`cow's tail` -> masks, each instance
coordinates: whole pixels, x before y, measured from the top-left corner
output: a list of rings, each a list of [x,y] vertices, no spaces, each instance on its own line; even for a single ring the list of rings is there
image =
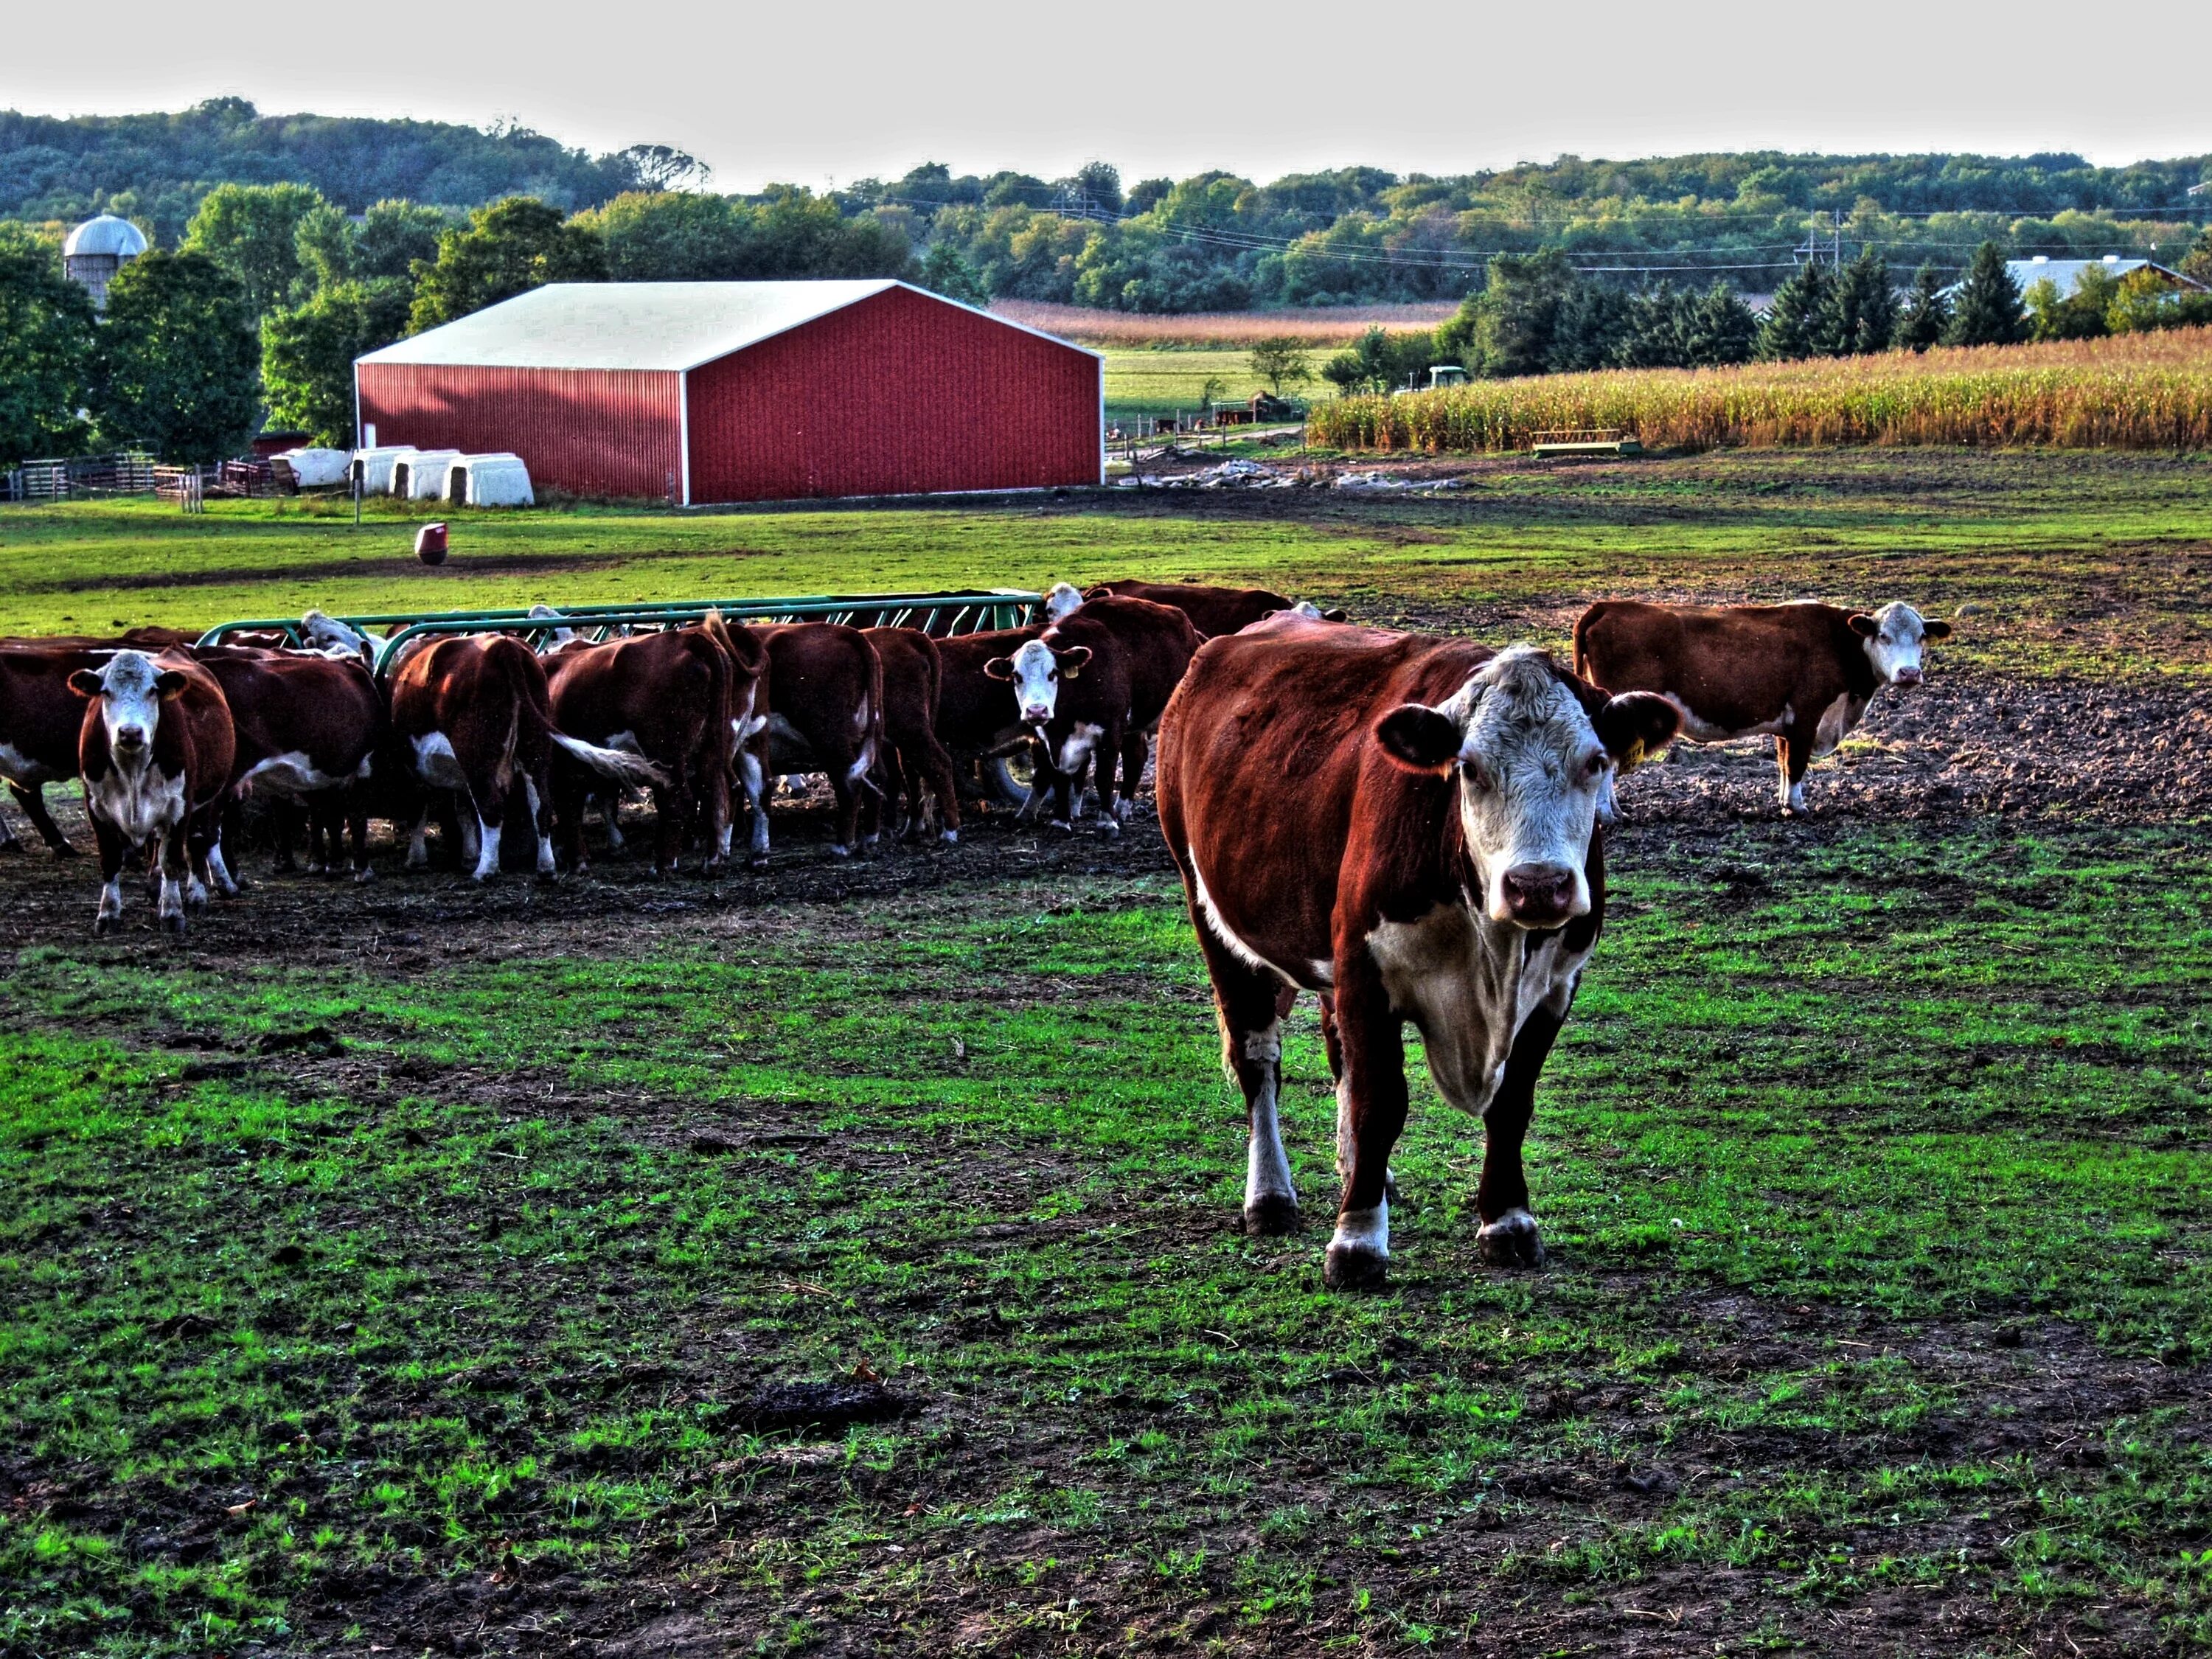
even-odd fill
[[[1593,606],[1585,610],[1577,619],[1572,633],[1572,660],[1573,671],[1577,677],[1595,685],[1589,671],[1588,632],[1597,607]]]
[[[555,744],[598,775],[620,785],[633,787],[665,787],[670,781],[662,768],[641,756],[596,746],[548,726],[548,735]]]
[[[884,699],[883,666],[879,654],[864,636],[856,635],[866,658],[867,680],[860,750],[847,781],[856,786],[864,785],[882,793],[872,780],[884,745]]]

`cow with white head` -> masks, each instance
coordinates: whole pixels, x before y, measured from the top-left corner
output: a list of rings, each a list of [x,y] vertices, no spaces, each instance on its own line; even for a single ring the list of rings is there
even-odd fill
[[[79,737],[79,765],[88,812],[99,845],[103,884],[94,930],[103,933],[120,924],[122,869],[131,855],[150,842],[159,845],[161,873],[157,913],[165,931],[182,934],[187,903],[196,909],[207,903],[207,857],[230,784],[236,736],[222,691],[205,668],[181,653],[164,653],[158,658],[125,649],[114,653],[100,669],[82,668],[70,675],[70,688],[88,702]]]
[[[1534,1266],[1543,1258],[1521,1158],[1536,1079],[1572,1000],[1603,921],[1605,879],[1596,806],[1606,779],[1672,739],[1679,717],[1665,699],[1642,694],[1607,698],[1528,647],[1496,653],[1472,642],[1352,628],[1285,614],[1205,645],[1162,722],[1158,787],[1162,829],[1177,862],[1214,992],[1227,1072],[1244,1093],[1248,1114],[1247,1231],[1279,1232],[1296,1226],[1299,1204],[1279,1128],[1282,1018],[1298,990],[1317,994],[1338,1098],[1338,1166],[1343,1182],[1324,1277],[1334,1287],[1376,1282],[1389,1261],[1389,1159],[1407,1112],[1402,1027],[1420,1031],[1431,1077],[1448,1101],[1485,1121],[1487,1143],[1477,1198],[1483,1258],[1499,1266]]]

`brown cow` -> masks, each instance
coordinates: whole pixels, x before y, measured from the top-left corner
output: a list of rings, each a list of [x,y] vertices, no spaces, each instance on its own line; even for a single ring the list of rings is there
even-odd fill
[[[611,781],[631,787],[665,787],[666,777],[651,761],[583,741],[559,730],[552,718],[544,670],[527,646],[508,636],[441,637],[403,656],[392,674],[391,713],[392,737],[416,779],[428,788],[450,790],[469,811],[461,814],[462,854],[479,883],[497,873],[505,802],[518,781],[521,785],[537,839],[537,872],[542,880],[554,878],[555,864],[550,832],[550,769],[556,748]],[[408,863],[411,869],[427,866],[427,799],[412,830]]]
[[[882,793],[872,806],[872,817],[890,810],[896,817],[902,799],[904,821],[897,832],[909,838],[921,834],[926,825],[925,799],[934,803],[940,840],[957,843],[961,821],[951,757],[936,734],[936,718],[944,674],[939,643],[921,630],[904,628],[873,628],[862,630],[882,665],[884,742],[878,758]]]
[[[89,705],[82,711],[78,766],[100,857],[103,886],[95,917],[95,933],[106,933],[120,924],[122,871],[128,857],[150,842],[158,842],[160,874],[157,914],[164,931],[183,933],[186,904],[201,908],[207,902],[204,856],[214,840],[213,826],[231,785],[234,744],[231,718],[222,692],[208,671],[179,651],[152,657],[136,650],[117,651],[100,668],[78,668],[68,683]]]
[[[987,663],[986,672],[1011,683],[1019,719],[1042,738],[1045,771],[1039,781],[1054,790],[1054,826],[1070,829],[1080,800],[1074,798],[1083,772],[1096,760],[1104,829],[1116,834],[1137,790],[1148,752],[1148,738],[1202,640],[1186,613],[1140,599],[1110,597],[1090,600],[1005,658]]]
[[[1472,642],[1282,617],[1202,647],[1162,722],[1158,784],[1159,813],[1212,983],[1228,1073],[1244,1092],[1250,1126],[1244,1215],[1250,1231],[1285,1231],[1297,1224],[1298,1200],[1278,1130],[1281,1019],[1299,989],[1317,993],[1338,1101],[1339,1212],[1324,1273],[1332,1287],[1377,1281],[1387,1264],[1389,1159],[1407,1114],[1401,1027],[1410,1020],[1421,1034],[1431,1076],[1448,1101],[1486,1119],[1487,1144],[1478,1195],[1484,1259],[1502,1265],[1536,1265],[1542,1255],[1521,1158],[1536,1080],[1602,926],[1605,878],[1595,808],[1606,776],[1673,736],[1678,715],[1663,699],[1639,694],[1609,700],[1527,646],[1497,653]]]
[[[82,696],[70,687],[70,676],[82,670],[101,668],[113,653],[110,650],[64,646],[38,648],[33,641],[14,641],[0,652],[0,773],[12,795],[57,859],[75,856],[76,853],[52,817],[42,797],[44,785],[76,776],[85,710]],[[21,846],[3,818],[0,818],[0,850],[18,851]]]
[[[1648,690],[1667,697],[1682,714],[1681,736],[1701,744],[1771,733],[1775,740],[1783,811],[1804,812],[1803,779],[1812,760],[1832,752],[1858,723],[1879,689],[1920,685],[1923,641],[1948,637],[1952,626],[1895,602],[1870,615],[1814,603],[1738,607],[1674,607],[1634,601],[1604,601],[1590,606],[1577,622],[1573,635],[1576,672],[1610,691]]]
[[[765,658],[758,640],[749,633],[735,637],[718,612],[711,612],[700,624],[591,645],[569,645],[546,658],[553,718],[561,730],[606,748],[642,756],[659,765],[668,781],[653,790],[657,815],[655,873],[675,872],[689,819],[696,813],[706,844],[702,869],[709,875],[720,871],[727,854],[731,825],[730,764],[734,676],[743,671],[748,684],[757,677]],[[586,868],[580,823],[591,776],[581,768],[556,768],[556,815],[569,867]],[[611,842],[621,845],[611,802],[605,811]]]
[[[1237,589],[1191,583],[1153,583],[1130,579],[1097,584],[1080,592],[1066,583],[1057,584],[1046,599],[1047,618],[1056,621],[1071,613],[1084,601],[1114,596],[1140,599],[1182,611],[1203,635],[1210,637],[1235,633],[1273,614],[1299,609],[1298,603],[1274,591],[1258,588]],[[1307,614],[1320,620],[1343,621],[1344,611],[1307,607]]]
[[[792,623],[758,629],[767,644],[769,665],[761,757],[763,776],[757,793],[750,772],[741,769],[755,812],[755,854],[765,852],[766,777],[821,772],[828,776],[836,804],[836,824],[830,852],[846,858],[860,845],[858,820],[862,791],[873,787],[871,780],[884,739],[884,670],[875,651],[861,631],[842,624]]]
[[[308,817],[310,872],[335,873],[343,866],[341,825],[351,830],[355,881],[368,882],[367,782],[374,759],[385,742],[388,722],[382,694],[358,658],[316,653],[213,646],[193,653],[222,687],[235,729],[233,795],[263,793],[283,803],[288,811],[279,828],[278,868],[292,867],[289,810],[304,807]],[[210,872],[226,890],[237,890],[220,840],[209,856]]]

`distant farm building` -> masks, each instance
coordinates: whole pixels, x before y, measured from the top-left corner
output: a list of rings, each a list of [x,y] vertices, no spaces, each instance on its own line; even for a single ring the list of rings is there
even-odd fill
[[[103,214],[74,227],[64,244],[64,266],[66,276],[88,289],[96,310],[105,311],[109,285],[123,266],[146,252],[149,245],[145,235],[128,220]]]
[[[2079,287],[2085,272],[2094,268],[2118,281],[2136,272],[2148,270],[2166,287],[2179,291],[2204,291],[2206,285],[2165,265],[2147,259],[2108,254],[2099,259],[2057,259],[2044,256],[2006,261],[2012,279],[2022,294],[2039,281],[2052,281],[2061,299],[2071,298]]]
[[[698,503],[1017,489],[1100,483],[1103,465],[1103,364],[1097,354],[895,281],[550,284],[360,358],[355,366],[360,443],[519,455],[538,490]]]

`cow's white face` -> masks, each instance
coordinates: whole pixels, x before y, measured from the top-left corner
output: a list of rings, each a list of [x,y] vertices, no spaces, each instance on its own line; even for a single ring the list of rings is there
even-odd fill
[[[79,671],[70,682],[82,695],[98,698],[110,753],[120,767],[132,770],[149,757],[159,722],[161,702],[182,691],[186,677],[178,671],[160,669],[147,655],[133,650],[118,652],[100,671]]]
[[[1073,584],[1063,581],[1056,584],[1047,593],[1044,602],[1044,613],[1047,622],[1057,622],[1079,608],[1083,602],[1083,595]]]
[[[304,614],[299,629],[302,643],[309,648],[362,657],[373,668],[375,648],[381,641],[315,609]]]
[[[1040,639],[1024,642],[1011,657],[987,665],[987,672],[1010,681],[1022,724],[1040,727],[1050,722],[1055,712],[1060,681],[1076,678],[1090,659],[1090,649],[1079,646],[1056,649]]]
[[[1948,637],[1953,629],[1948,623],[1924,618],[1913,608],[1901,602],[1892,602],[1873,614],[1855,614],[1848,618],[1848,624],[1861,638],[1862,646],[1881,684],[1905,688],[1917,686],[1922,681],[1923,641]]]
[[[1641,692],[1612,699],[1595,721],[1541,652],[1517,646],[1486,663],[1452,698],[1436,708],[1409,703],[1390,712],[1377,726],[1377,737],[1395,759],[1416,769],[1454,772],[1463,840],[1480,879],[1480,905],[1492,921],[1549,929],[1589,912],[1592,901],[1584,869],[1602,786],[1617,763],[1638,758],[1673,738],[1680,716],[1664,699]]]

